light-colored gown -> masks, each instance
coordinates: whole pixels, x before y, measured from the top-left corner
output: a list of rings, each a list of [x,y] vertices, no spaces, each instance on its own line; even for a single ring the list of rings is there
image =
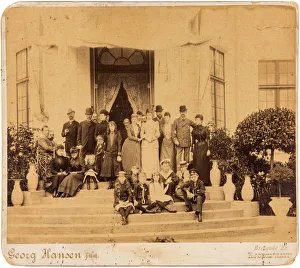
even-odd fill
[[[165,194],[166,189],[164,187],[162,182],[152,182],[149,184],[150,200],[153,202],[159,201],[164,202],[172,201],[173,203],[173,200],[171,196]]]
[[[173,141],[171,136],[172,128],[172,124],[170,123],[165,123],[162,128],[163,136],[162,146],[161,150],[160,161],[164,160],[165,159],[170,159],[171,163],[170,165],[172,170],[176,170],[175,161],[175,149]]]
[[[142,125],[141,134],[141,138],[146,138],[142,140],[142,147],[141,145],[142,151],[142,168],[143,170],[146,174],[149,179],[155,171],[156,173],[159,169],[159,149],[158,138],[160,135],[159,126],[158,122],[154,122],[153,120],[148,120]]]

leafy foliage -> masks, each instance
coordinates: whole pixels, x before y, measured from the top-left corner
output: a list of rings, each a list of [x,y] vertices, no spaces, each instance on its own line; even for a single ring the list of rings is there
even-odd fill
[[[262,110],[253,113],[247,117],[240,123],[238,125],[235,134],[235,147],[237,151],[241,151],[249,154],[250,153],[255,152],[258,154],[268,149],[272,150],[276,149],[288,153],[294,153],[296,148],[295,143],[295,112],[285,108],[270,108],[268,109]]]
[[[27,127],[21,125],[18,129],[12,124],[9,124],[7,131],[7,165],[8,179],[24,179],[28,171],[30,162],[35,162],[36,148],[34,141],[33,131]]]

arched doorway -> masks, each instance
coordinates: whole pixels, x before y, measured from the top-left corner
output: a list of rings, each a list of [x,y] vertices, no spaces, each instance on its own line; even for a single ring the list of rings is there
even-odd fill
[[[131,105],[128,99],[128,96],[126,91],[123,85],[123,82],[121,82],[120,88],[118,92],[118,94],[114,102],[110,111],[110,116],[109,114],[110,121],[114,121],[117,125],[118,129],[121,132],[123,141],[126,137],[126,132],[125,128],[123,124],[124,119],[126,118],[130,119],[133,112],[133,110]]]

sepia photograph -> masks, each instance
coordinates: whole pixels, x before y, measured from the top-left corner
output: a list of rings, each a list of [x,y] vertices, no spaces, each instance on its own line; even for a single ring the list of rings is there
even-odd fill
[[[2,79],[2,160],[2,253],[7,262],[14,265],[112,265],[280,265],[292,263],[298,253],[297,153],[296,145],[298,16],[298,4],[290,2],[256,3],[176,2],[19,2],[8,7],[2,15],[1,27]]]

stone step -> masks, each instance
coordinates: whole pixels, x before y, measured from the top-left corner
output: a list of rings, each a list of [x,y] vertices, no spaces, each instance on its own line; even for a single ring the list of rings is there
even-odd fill
[[[80,196],[73,198],[53,198],[52,196],[43,198],[41,198],[41,204],[44,205],[60,205],[75,206],[80,205],[85,206],[94,204],[105,205],[111,205],[111,208],[114,202],[114,197],[112,196],[104,196],[98,195],[100,196]],[[214,209],[215,208],[219,209],[224,208],[230,208],[231,204],[230,202],[220,201],[209,201],[209,200],[204,203],[204,208]],[[180,204],[184,204],[184,202],[175,202],[174,206],[175,205]]]
[[[73,214],[59,213],[55,211],[51,214],[47,213],[41,214],[38,213],[34,214],[12,214],[8,213],[8,224],[43,224],[90,224],[113,223],[118,223],[120,220],[120,215],[117,213],[108,214],[94,213],[88,213],[88,211]],[[182,212],[172,213],[164,212],[157,214],[131,214],[130,217],[132,222],[142,222],[171,221],[190,220],[194,218],[194,212]],[[221,219],[239,217],[243,217],[243,210],[222,209],[224,210],[203,210],[203,219]]]
[[[88,203],[89,205],[83,202],[79,204],[71,204],[69,203],[66,207],[66,204],[61,204],[60,202],[56,204],[46,204],[34,206],[12,207],[8,208],[8,214],[11,215],[25,215],[23,214],[29,215],[29,214],[33,215],[37,214],[38,215],[49,215],[53,214],[62,215],[67,215],[90,214],[96,215],[105,214],[114,214],[115,212],[113,207],[113,203],[107,204],[96,204],[92,202]],[[224,209],[226,210],[230,210],[230,203],[226,202],[208,202],[203,204],[203,210],[220,210]],[[179,212],[185,211],[185,207],[184,202],[177,202],[169,206]],[[233,211],[243,211],[240,209],[236,209]],[[89,200],[88,198],[84,201],[88,202]],[[53,199],[53,203],[57,199]]]
[[[141,233],[150,230],[153,232],[174,231],[179,230],[193,230],[214,229],[247,226],[253,226],[258,224],[257,218],[245,218],[243,217],[237,218],[205,220],[200,223],[193,219],[186,220],[166,221],[146,222],[131,222],[131,216],[129,216],[129,225],[123,226],[119,217],[118,221],[114,223],[105,223],[100,224],[96,223],[86,224],[41,224],[37,223],[25,224],[24,223],[18,224],[10,224],[8,227],[8,234],[18,234],[22,229],[22,233],[35,235],[42,234],[52,235],[57,234],[73,234],[75,229],[77,234],[90,234],[121,233]]]
[[[95,196],[100,197],[98,196],[112,197],[113,199],[114,195],[114,190],[112,189],[108,190],[106,189],[102,189],[94,190],[92,189],[90,190],[83,189],[79,191],[74,197],[68,198],[66,199],[77,199],[79,197],[91,197]]]
[[[102,234],[79,234],[75,228],[72,234],[55,234],[51,235],[47,234],[40,234],[36,235],[30,234],[24,234],[22,231],[22,235],[18,234],[8,234],[7,241],[8,244],[49,244],[60,243],[64,244],[85,243],[83,244],[92,243],[105,243],[128,242],[155,242],[161,239],[174,239],[174,242],[179,242],[185,239],[192,239],[196,242],[201,242],[201,240],[210,238],[215,242],[217,237],[229,237],[256,234],[262,233],[261,234],[273,232],[274,228],[270,226],[260,225],[255,226],[248,226],[238,227],[222,228],[198,230],[165,231],[136,233],[120,233],[114,234],[110,233]]]

